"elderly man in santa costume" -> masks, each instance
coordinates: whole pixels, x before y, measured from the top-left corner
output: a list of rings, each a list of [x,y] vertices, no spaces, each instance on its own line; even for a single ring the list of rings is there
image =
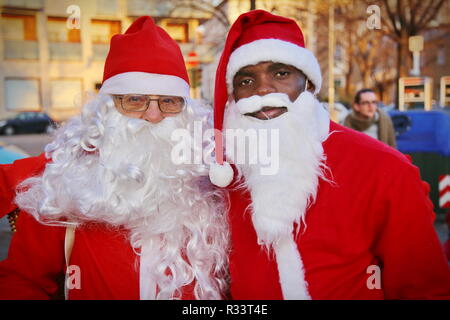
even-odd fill
[[[365,135],[333,123],[314,95],[320,90],[322,82],[320,67],[314,55],[305,47],[302,33],[295,21],[259,10],[242,14],[230,29],[216,74],[214,122],[216,131],[216,163],[211,167],[210,176],[212,182],[221,187],[229,185],[231,206],[229,212],[231,238],[230,269],[232,299],[401,299],[450,298],[450,273],[443,251],[433,227],[434,214],[427,187],[420,179],[418,169],[402,154]],[[279,152],[278,170],[272,174],[264,174],[263,168],[268,164],[259,161],[239,163],[239,151],[251,150],[251,147],[229,150],[230,136],[235,138],[237,129],[272,132],[277,131],[279,136],[279,150],[271,144],[265,151]],[[245,159],[254,159],[255,155],[248,151]]]
[[[154,24],[150,17],[141,17],[134,22],[124,34],[114,35],[105,65],[103,83],[98,95],[85,105],[80,116],[74,118],[58,131],[53,142],[46,146],[45,153],[39,157],[26,159],[0,168],[0,191],[2,214],[20,210],[16,231],[12,239],[7,259],[0,263],[0,299],[44,299],[57,297],[67,269],[66,297],[72,299],[223,299],[227,288],[227,244],[228,234],[222,208],[221,196],[208,181],[201,181],[206,169],[203,165],[175,165],[170,157],[174,142],[170,138],[174,129],[192,127],[193,120],[206,122],[201,106],[189,98],[189,83],[184,61],[179,47],[164,30]]]

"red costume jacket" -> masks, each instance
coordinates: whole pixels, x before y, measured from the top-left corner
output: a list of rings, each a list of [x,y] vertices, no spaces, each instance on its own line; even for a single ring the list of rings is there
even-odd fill
[[[30,215],[25,212],[21,212],[17,224],[17,231],[12,238],[7,259],[0,263],[0,299],[40,299],[59,298],[63,297],[62,287],[66,268],[64,254],[65,227],[46,226],[39,223]],[[139,258],[134,252],[127,237],[127,231],[98,224],[90,224],[76,229],[74,243],[69,264],[79,267],[80,273],[80,287],[69,290],[69,299],[139,299]],[[14,210],[15,186],[26,178],[41,173],[44,169],[47,161],[43,155],[39,157],[20,160],[10,165],[0,166],[0,217]],[[183,299],[195,299],[193,292],[193,284],[183,288]]]
[[[434,219],[431,202],[427,196],[428,190],[420,180],[418,169],[398,152],[364,135],[332,123],[330,129],[338,131],[332,134],[324,144],[328,165],[333,175],[334,185],[320,181],[316,202],[306,214],[307,229],[300,232],[298,246],[305,266],[309,292],[313,299],[367,299],[450,298],[450,272],[432,223]],[[0,299],[46,299],[56,296],[65,270],[64,253],[64,228],[41,225],[22,211],[10,248],[8,258],[0,263]],[[81,288],[70,290],[69,299],[139,299],[139,262],[127,240],[125,230],[111,230],[104,226],[91,225],[77,229],[70,264],[79,266],[81,271]],[[230,217],[233,246],[230,257],[231,293],[234,299],[282,299],[275,258],[268,259],[266,252],[256,243],[256,237],[249,214],[242,214],[250,201],[248,193],[232,191]],[[45,167],[46,160],[42,157],[17,160],[13,165],[0,166],[0,192],[1,216],[14,209],[15,186],[27,177],[40,173]],[[367,271],[370,265],[379,266],[381,271],[381,289],[369,289],[366,282],[373,274]],[[191,288],[185,288],[183,298],[193,298]]]
[[[329,131],[335,131],[323,144],[334,185],[320,180],[316,201],[306,213],[306,230],[302,228],[297,239],[297,243],[305,269],[305,276],[312,299],[401,299],[450,298],[450,276],[449,267],[433,226],[434,214],[431,202],[428,197],[429,185],[421,182],[418,169],[401,153],[367,136],[331,122]],[[231,224],[232,248],[230,259],[231,293],[233,299],[282,299],[282,295],[275,257],[267,254],[258,244],[250,213],[245,211],[251,201],[249,193],[231,189],[231,205],[229,216]],[[381,289],[369,289],[374,275],[378,266],[381,278]]]

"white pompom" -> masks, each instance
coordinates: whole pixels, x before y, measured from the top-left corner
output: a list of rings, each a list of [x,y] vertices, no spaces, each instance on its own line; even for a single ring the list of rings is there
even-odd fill
[[[226,187],[232,182],[234,174],[233,170],[231,166],[228,162],[224,161],[222,165],[215,163],[211,164],[209,174],[210,181],[215,185],[219,187]]]

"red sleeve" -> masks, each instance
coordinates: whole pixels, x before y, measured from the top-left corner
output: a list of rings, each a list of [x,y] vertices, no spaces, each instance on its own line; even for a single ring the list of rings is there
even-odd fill
[[[434,228],[433,223],[435,216],[432,203],[428,197],[429,186],[422,183],[417,167],[403,163],[395,171],[392,181],[388,182],[390,187],[386,189],[387,199],[384,208],[384,212],[380,215],[378,240],[374,248],[374,252],[381,262],[381,268],[382,288],[387,299],[450,299],[450,270],[441,245]]]
[[[63,284],[65,266],[64,255],[64,246],[65,228],[61,227],[45,226],[39,223],[30,215],[24,212],[20,212],[17,224],[17,229],[12,238],[7,259],[0,262],[0,300],[11,299],[46,299],[57,298],[60,293],[61,284]]]
[[[17,185],[27,178],[38,174],[43,171],[48,160],[45,158],[45,154],[41,154],[40,156],[16,160],[14,163],[5,165],[0,165],[0,218],[13,211],[17,207],[14,203],[15,191]]]

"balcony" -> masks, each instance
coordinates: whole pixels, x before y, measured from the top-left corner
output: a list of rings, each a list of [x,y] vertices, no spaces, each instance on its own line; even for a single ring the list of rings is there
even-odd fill
[[[92,45],[93,55],[93,59],[97,61],[104,61],[106,58],[109,51],[109,44],[94,44]]]
[[[130,16],[134,16],[138,17],[144,15],[149,15],[154,17],[157,16],[161,16],[162,14],[161,10],[158,10],[161,3],[154,0],[131,0],[127,1],[127,14]]]
[[[0,1],[0,4],[4,7],[8,7],[19,8],[36,10],[41,9],[44,7],[44,0],[2,0],[4,1]]]
[[[97,0],[97,15],[103,15],[112,16],[117,15],[119,4],[118,5],[118,0]]]
[[[4,59],[24,59],[35,60],[39,59],[39,50],[37,41],[25,40],[4,40]]]
[[[51,60],[82,60],[82,52],[81,43],[75,42],[77,43],[65,42],[49,42],[49,55]]]

